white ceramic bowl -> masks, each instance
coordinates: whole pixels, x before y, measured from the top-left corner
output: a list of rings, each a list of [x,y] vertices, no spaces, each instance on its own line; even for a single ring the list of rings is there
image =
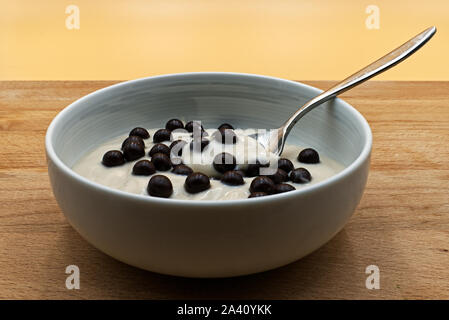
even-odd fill
[[[159,273],[191,277],[225,277],[249,274],[264,271],[290,263],[312,252],[327,242],[342,229],[355,210],[361,198],[367,179],[372,140],[370,128],[363,116],[343,100],[336,99],[321,106],[306,115],[290,133],[289,142],[310,146],[345,165],[345,169],[329,179],[301,190],[260,198],[224,201],[195,201],[158,198],[127,193],[94,183],[72,171],[71,167],[84,153],[111,138],[128,132],[133,126],[160,127],[170,118],[199,119],[212,128],[225,121],[242,128],[276,128],[307,100],[318,94],[320,90],[303,84],[276,78],[256,75],[229,73],[188,73],[152,77],[125,82],[96,91],[74,102],[57,115],[49,127],[46,136],[46,146],[49,174],[54,194],[69,223],[89,242],[103,252],[130,265]]]

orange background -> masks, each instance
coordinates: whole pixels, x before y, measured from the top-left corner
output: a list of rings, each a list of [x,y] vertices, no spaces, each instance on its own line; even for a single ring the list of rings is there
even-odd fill
[[[438,33],[423,49],[407,61],[375,79],[410,80],[449,80],[449,0],[371,0],[367,1],[351,0],[221,0],[130,0],[126,1],[102,0],[0,0],[0,80],[38,80],[129,79],[159,74],[194,71],[229,71],[266,74],[290,79],[329,80],[341,79],[391,50],[431,25],[437,26]],[[80,30],[66,29],[66,7],[73,4],[80,8]],[[368,30],[364,22],[369,15],[365,12],[367,5],[377,5],[380,10],[380,29]]]

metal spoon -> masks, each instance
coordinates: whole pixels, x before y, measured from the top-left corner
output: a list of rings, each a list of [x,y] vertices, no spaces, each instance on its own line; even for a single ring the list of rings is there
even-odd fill
[[[425,44],[436,32],[436,28],[433,26],[420,33],[396,49],[369,65],[345,79],[339,83],[310,100],[306,103],[287,120],[280,128],[271,130],[264,134],[257,134],[251,135],[269,151],[278,155],[282,153],[286,139],[292,128],[303,116],[316,107],[327,101],[373,77],[383,72],[404,60],[415,52]]]

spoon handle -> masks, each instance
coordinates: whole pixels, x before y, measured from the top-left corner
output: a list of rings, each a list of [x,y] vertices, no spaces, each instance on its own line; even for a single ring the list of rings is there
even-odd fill
[[[287,120],[281,128],[283,131],[284,141],[291,129],[297,122],[302,117],[317,106],[330,99],[350,89],[396,65],[411,55],[424,45],[436,32],[436,27],[430,27],[391,52],[345,79],[307,102]]]

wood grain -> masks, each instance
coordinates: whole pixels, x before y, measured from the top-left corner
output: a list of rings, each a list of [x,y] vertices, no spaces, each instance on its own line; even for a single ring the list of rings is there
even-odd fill
[[[301,260],[279,269],[251,276],[230,279],[208,280],[188,279],[158,275],[128,266],[109,257],[95,249],[85,241],[68,225],[53,197],[47,175],[44,148],[44,136],[51,119],[69,103],[92,91],[114,83],[110,81],[80,82],[55,81],[51,82],[0,82],[0,139],[2,146],[0,159],[0,299],[47,299],[130,298],[167,299],[171,298],[286,299],[340,298],[345,299],[374,299],[449,298],[449,82],[370,82],[348,92],[343,97],[364,115],[372,127],[374,140],[371,170],[366,191],[356,213],[342,232],[322,248]],[[67,290],[65,286],[65,267],[72,264],[79,265],[81,276],[81,290]],[[365,286],[365,268],[372,264],[380,267],[381,290],[368,290]],[[325,90],[332,82],[307,82]]]

